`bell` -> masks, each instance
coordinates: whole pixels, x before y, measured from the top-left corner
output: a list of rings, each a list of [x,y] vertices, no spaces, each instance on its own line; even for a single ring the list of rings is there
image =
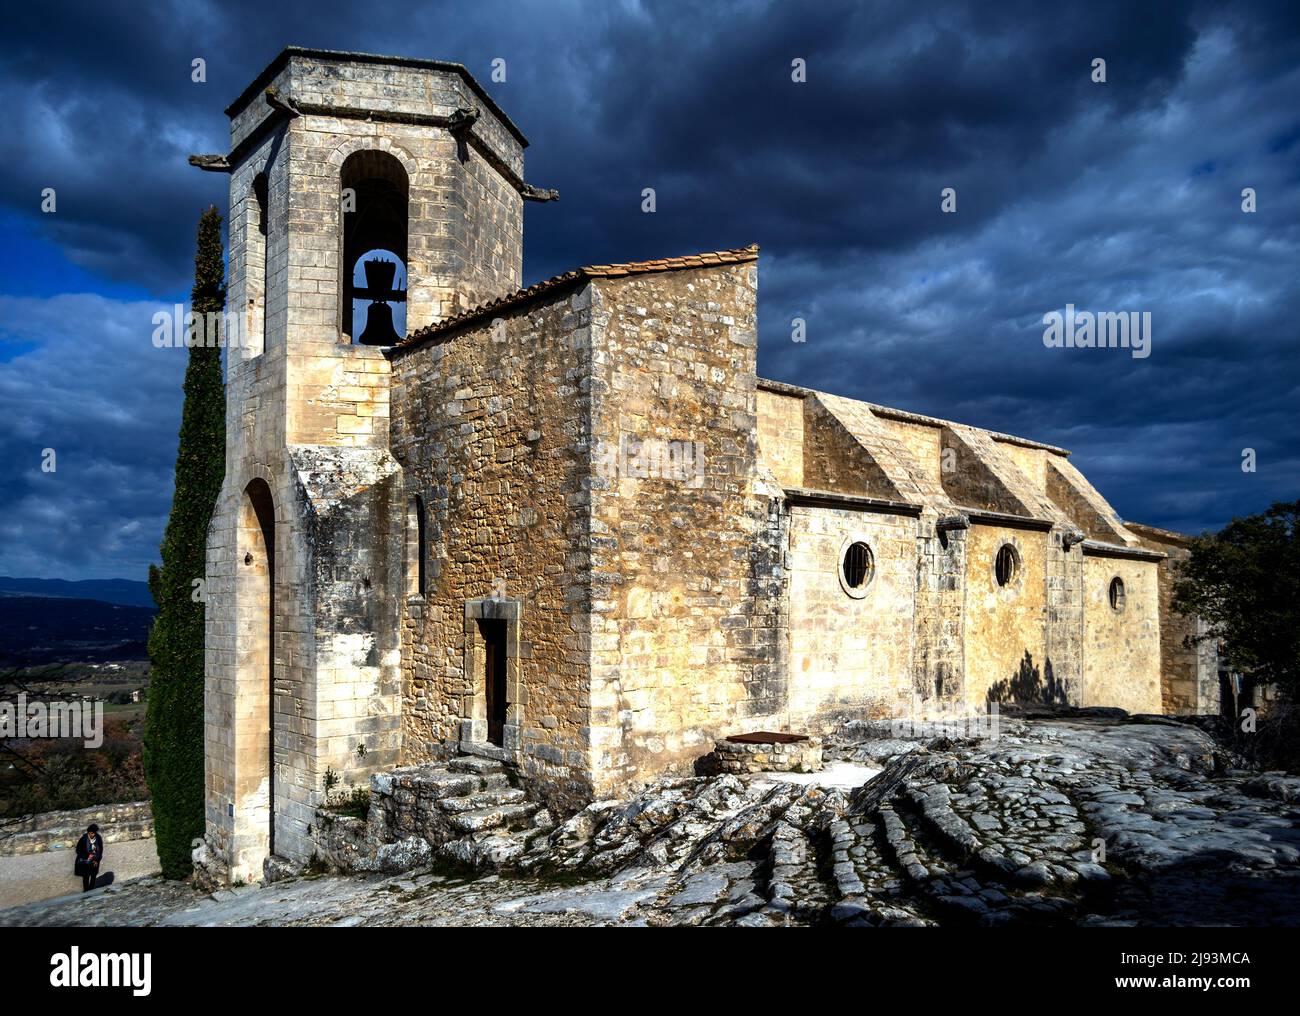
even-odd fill
[[[379,258],[367,260],[363,266],[368,291],[373,294],[373,299],[384,299],[383,294],[392,293],[396,269],[396,264]]]
[[[392,287],[397,265],[381,259],[371,259],[363,263],[367,286],[353,291],[352,295],[373,300],[367,311],[367,319],[365,329],[357,341],[361,344],[381,346],[392,346],[400,341],[393,323],[392,309],[388,300],[405,301],[405,293]]]
[[[401,340],[394,329],[392,307],[385,302],[374,302],[368,308],[365,328],[357,341],[361,344],[383,346],[393,346]]]

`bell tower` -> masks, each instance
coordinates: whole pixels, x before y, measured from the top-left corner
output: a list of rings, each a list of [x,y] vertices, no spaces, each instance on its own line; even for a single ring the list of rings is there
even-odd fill
[[[411,332],[520,288],[523,202],[556,196],[523,183],[523,135],[460,64],[292,48],[285,49],[226,110],[231,124],[230,154],[190,156],[193,166],[230,175],[229,307],[244,327],[227,359],[226,477],[208,536],[205,728],[207,848],[227,878],[257,881],[272,854],[300,862],[311,856],[309,828],[330,785],[343,789],[399,762],[401,751],[400,619],[404,595],[402,552],[405,482],[389,447],[389,363],[384,350]]]

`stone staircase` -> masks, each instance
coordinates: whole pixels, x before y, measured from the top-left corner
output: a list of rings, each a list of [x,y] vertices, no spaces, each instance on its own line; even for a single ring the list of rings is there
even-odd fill
[[[435,852],[444,860],[476,870],[498,870],[523,854],[535,837],[549,831],[554,825],[549,812],[535,802],[529,801],[525,790],[510,785],[509,775],[502,763],[471,756],[451,759],[446,768],[453,773],[462,773],[477,781],[477,786],[466,793],[454,793],[436,799],[436,806],[444,814],[448,827],[459,836],[441,844]]]
[[[501,762],[466,754],[438,764],[405,767],[371,777],[370,816],[352,821],[364,824],[364,830],[336,823],[331,826],[333,840],[352,839],[346,850],[325,849],[334,866],[364,870],[373,867],[389,871],[420,867],[434,860],[475,871],[502,869],[526,852],[531,842],[554,827],[550,813],[512,782],[511,774]]]

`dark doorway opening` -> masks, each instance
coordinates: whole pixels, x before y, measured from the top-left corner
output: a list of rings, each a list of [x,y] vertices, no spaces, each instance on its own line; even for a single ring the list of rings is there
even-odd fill
[[[488,743],[504,748],[504,729],[507,708],[506,695],[506,621],[500,620],[480,619],[478,623],[484,646],[484,677]]]
[[[1235,723],[1241,716],[1244,709],[1255,708],[1255,679],[1251,676],[1223,670],[1218,671],[1219,680],[1219,692],[1220,714],[1231,723]]]

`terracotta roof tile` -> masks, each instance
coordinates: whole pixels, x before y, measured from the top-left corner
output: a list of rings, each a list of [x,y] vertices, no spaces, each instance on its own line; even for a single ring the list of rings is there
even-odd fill
[[[709,252],[678,257],[614,264],[585,266],[561,274],[485,303],[413,332],[393,347],[393,351],[402,351],[422,344],[430,339],[463,326],[478,319],[518,307],[546,294],[585,279],[606,278],[743,263],[758,260],[759,247],[755,244],[742,248]]]

